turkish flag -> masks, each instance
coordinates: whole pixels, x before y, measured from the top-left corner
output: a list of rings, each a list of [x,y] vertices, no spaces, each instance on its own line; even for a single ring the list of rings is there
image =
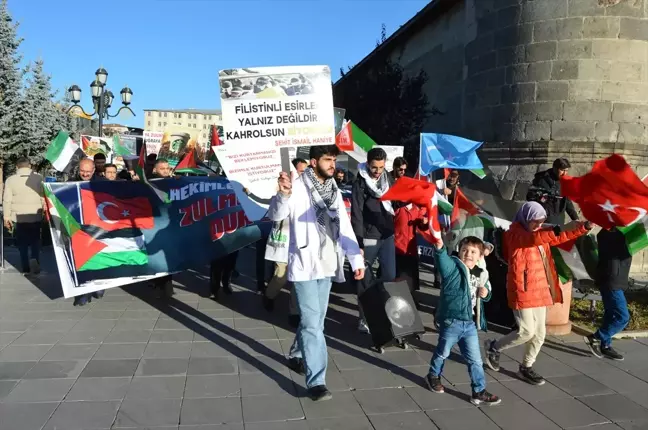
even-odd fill
[[[101,192],[95,192],[83,189],[81,192],[81,197],[83,220],[83,224],[89,225],[93,225],[105,230],[110,231],[126,228],[152,229],[154,225],[153,213],[151,204],[148,198],[144,197],[137,197],[125,199],[119,199],[109,194]]]
[[[223,144],[223,142],[221,141],[219,136],[217,127],[215,125],[211,125],[211,145],[209,146],[219,146]]]
[[[441,239],[440,230],[440,225],[438,219],[437,193],[435,184],[429,182],[406,177],[401,177],[395,183],[381,198],[381,200],[394,201],[399,201],[414,204],[421,207],[427,208],[430,230],[421,232],[424,238],[430,242],[434,243]]]
[[[586,219],[607,229],[616,226],[625,226],[633,224],[643,218],[648,211],[648,188],[630,167],[622,156],[615,154],[605,159],[596,162],[590,172],[580,177],[569,177],[565,176],[561,178],[561,192],[562,196],[570,199],[579,205]]]
[[[351,127],[351,123],[349,120],[336,136],[335,142],[340,151],[353,151],[354,147],[354,143],[352,135]]]

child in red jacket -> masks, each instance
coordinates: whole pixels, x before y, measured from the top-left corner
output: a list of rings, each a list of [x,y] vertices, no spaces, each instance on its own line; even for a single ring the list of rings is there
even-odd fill
[[[425,231],[429,229],[427,214],[425,209],[409,203],[395,210],[394,225],[394,231],[396,254],[397,277],[407,279],[409,287],[412,292],[419,289],[419,256],[416,236],[417,230]]]

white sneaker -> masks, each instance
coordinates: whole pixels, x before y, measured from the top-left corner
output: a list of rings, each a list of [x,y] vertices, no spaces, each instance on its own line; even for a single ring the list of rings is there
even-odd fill
[[[359,332],[370,334],[370,331],[368,326],[366,323],[363,319],[360,319],[358,323],[358,331],[361,331]]]
[[[30,269],[30,273],[35,275],[40,273],[40,266],[37,260],[35,259],[30,259],[29,263]]]

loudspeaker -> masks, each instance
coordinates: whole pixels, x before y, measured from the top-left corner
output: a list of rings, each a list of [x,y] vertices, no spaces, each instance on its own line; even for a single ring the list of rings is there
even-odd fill
[[[395,340],[399,341],[406,337],[425,333],[425,329],[409,289],[407,281],[402,280],[391,282],[385,282],[375,281],[360,295],[359,300],[363,310],[366,322],[370,330],[374,346],[380,349],[385,345]]]

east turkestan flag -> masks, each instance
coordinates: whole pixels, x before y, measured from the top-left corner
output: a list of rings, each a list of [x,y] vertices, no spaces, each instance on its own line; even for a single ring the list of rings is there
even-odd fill
[[[474,141],[457,136],[435,133],[421,133],[420,138],[420,161],[419,170],[424,175],[429,175],[433,170],[443,168],[473,170],[474,169],[483,169],[483,166],[477,155],[477,149],[484,143]]]
[[[48,146],[45,157],[58,172],[70,173],[74,167],[82,159],[86,156],[77,143],[76,143],[70,138],[69,134],[63,131],[59,131],[57,135]]]

